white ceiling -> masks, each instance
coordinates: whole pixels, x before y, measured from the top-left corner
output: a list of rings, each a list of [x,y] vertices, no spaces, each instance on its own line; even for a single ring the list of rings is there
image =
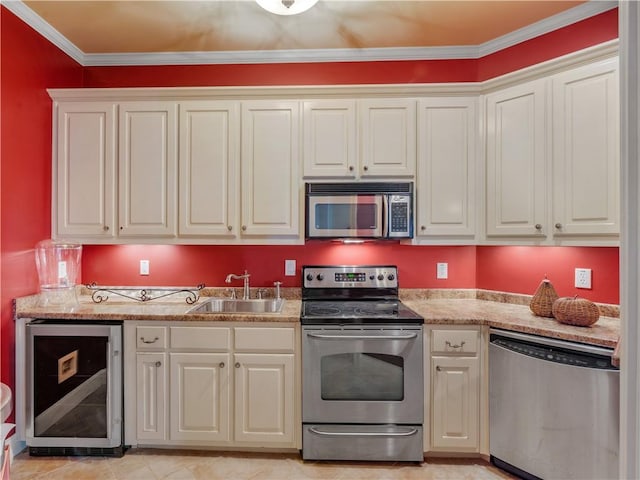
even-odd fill
[[[457,58],[476,58],[573,23],[616,7],[617,1],[553,0],[410,0],[406,1],[372,0],[321,0],[309,11],[293,16],[278,16],[261,9],[253,0],[152,0],[136,1],[114,0],[35,1],[1,0],[5,6],[83,65],[189,64],[410,59]]]

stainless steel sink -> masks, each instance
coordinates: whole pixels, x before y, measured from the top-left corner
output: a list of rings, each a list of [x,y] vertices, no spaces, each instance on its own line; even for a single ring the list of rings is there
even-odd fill
[[[190,309],[186,314],[227,313],[251,313],[255,314],[264,313],[280,313],[284,304],[284,299],[250,299],[212,298]]]

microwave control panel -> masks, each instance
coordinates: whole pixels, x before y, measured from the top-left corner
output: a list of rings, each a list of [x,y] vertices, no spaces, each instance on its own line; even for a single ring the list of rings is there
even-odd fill
[[[411,220],[410,197],[403,195],[391,195],[389,201],[389,237],[405,237],[411,234]]]

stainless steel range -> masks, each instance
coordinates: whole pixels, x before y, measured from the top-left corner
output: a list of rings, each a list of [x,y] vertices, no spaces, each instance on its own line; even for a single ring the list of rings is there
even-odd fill
[[[303,459],[315,460],[423,461],[423,407],[424,403],[422,317],[401,303],[398,297],[398,274],[396,266],[304,266],[302,294],[303,410]]]

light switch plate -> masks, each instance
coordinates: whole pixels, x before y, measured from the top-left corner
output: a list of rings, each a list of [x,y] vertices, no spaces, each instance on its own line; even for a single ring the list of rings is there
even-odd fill
[[[285,260],[285,276],[295,276],[296,274],[296,260],[292,260],[288,259],[289,260]]]
[[[150,265],[149,260],[140,260],[139,273],[141,275],[149,275],[149,273]]]
[[[448,263],[437,263],[437,279],[447,279],[448,277]]]

